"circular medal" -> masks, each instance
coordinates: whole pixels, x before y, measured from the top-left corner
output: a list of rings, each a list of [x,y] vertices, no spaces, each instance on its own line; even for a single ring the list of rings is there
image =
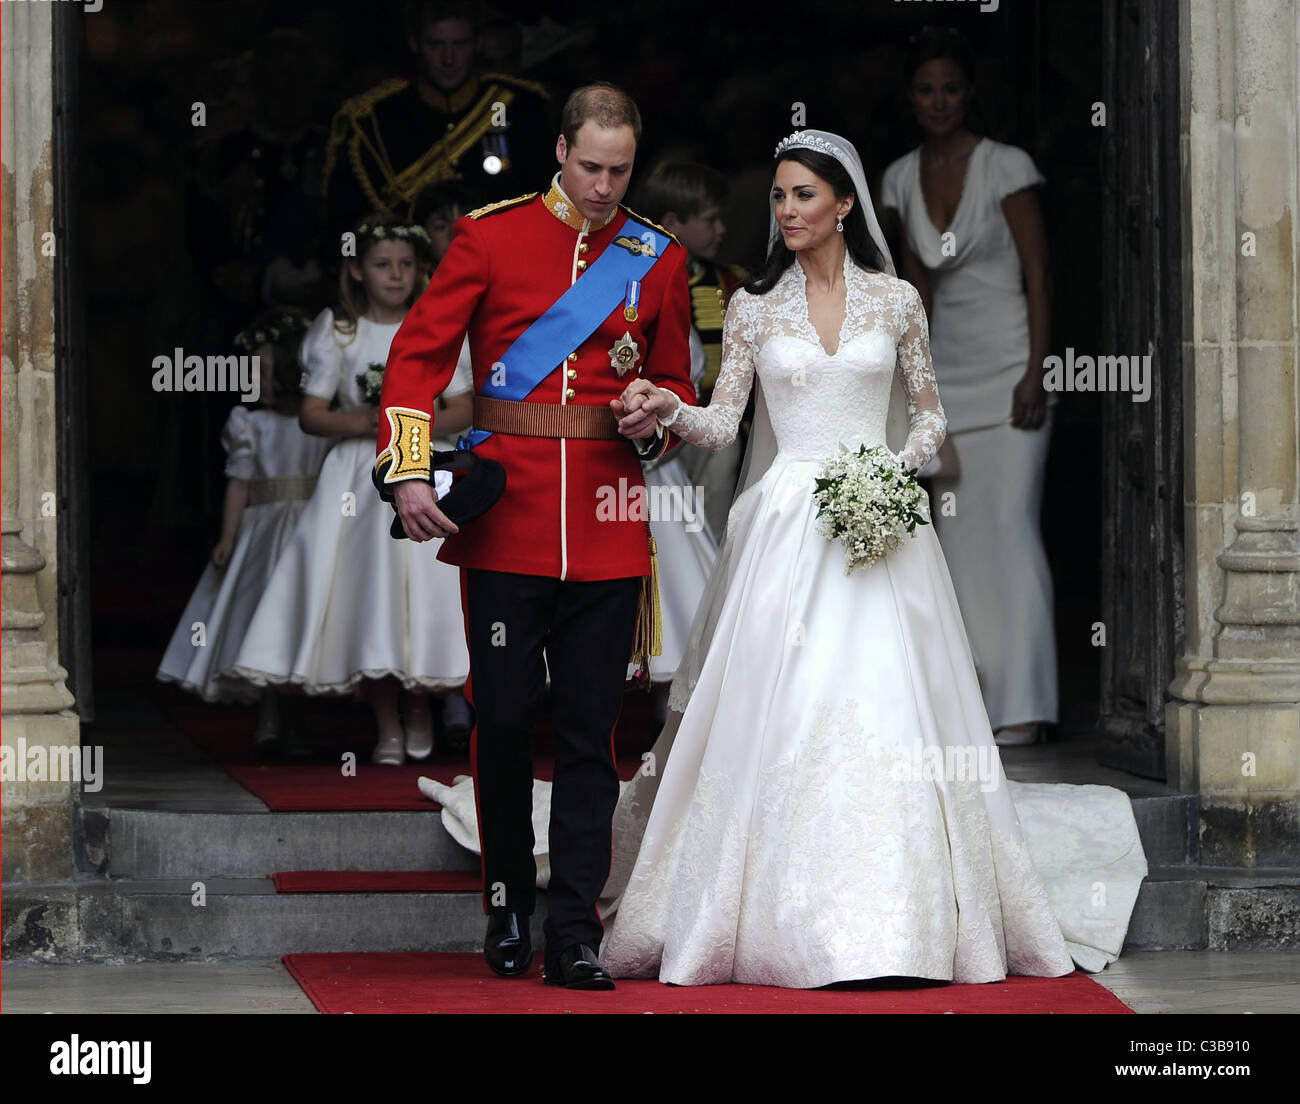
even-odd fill
[[[626,321],[631,322],[635,322],[638,318],[638,312],[636,308],[631,306],[624,307],[623,315]]]

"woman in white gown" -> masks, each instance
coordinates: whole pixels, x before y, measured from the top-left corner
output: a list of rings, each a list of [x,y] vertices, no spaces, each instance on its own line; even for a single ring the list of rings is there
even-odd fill
[[[749,484],[731,508],[726,539],[669,701],[674,710],[646,768],[623,793],[614,822],[615,856],[605,907],[617,909],[600,954],[613,976],[652,977],[679,985],[738,981],[798,988],[888,975],[987,983],[1012,973],[1059,977],[1074,969],[1060,924],[1026,845],[989,726],[956,598],[937,538],[929,525],[872,567],[845,574],[843,548],[816,533],[813,480],[821,464],[842,446],[883,445],[895,372],[905,387],[910,429],[897,460],[907,470],[925,466],[943,440],[945,420],[929,357],[926,320],[916,290],[894,276],[853,146],[835,135],[805,130],[779,146],[774,193],[774,244],[764,293],[737,292],[727,312],[722,370],[709,408],[689,408],[643,380],[628,387],[683,439],[717,449],[732,440],[756,375],[769,444],[757,417]],[[1126,850],[1142,853],[1133,830]]]
[[[1034,188],[1045,181],[1026,151],[970,132],[965,122],[973,91],[971,53],[963,37],[951,28],[931,28],[919,35],[904,65],[910,100],[926,141],[887,167],[881,185],[881,206],[895,210],[901,223],[901,271],[920,291],[932,328],[932,356],[948,419],[948,446],[956,465],[935,477],[933,494],[956,508],[938,511],[935,521],[977,660],[985,706],[999,744],[1035,743],[1058,718],[1057,651],[1053,621],[1054,587],[1041,530],[1041,510],[1048,450],[1059,396],[1042,388],[1050,327],[1045,236]]]

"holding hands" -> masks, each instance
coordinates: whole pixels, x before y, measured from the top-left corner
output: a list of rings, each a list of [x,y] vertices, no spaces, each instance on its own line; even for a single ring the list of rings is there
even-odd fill
[[[611,401],[610,405],[619,419],[619,432],[629,439],[643,439],[655,435],[659,418],[667,419],[674,413],[681,400],[674,393],[656,386],[648,380],[638,377],[631,382],[620,397]]]

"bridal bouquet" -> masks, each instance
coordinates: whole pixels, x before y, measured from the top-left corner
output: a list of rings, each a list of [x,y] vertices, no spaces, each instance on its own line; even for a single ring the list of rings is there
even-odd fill
[[[363,371],[356,374],[356,381],[361,391],[364,401],[370,405],[378,407],[380,403],[384,370],[385,366],[379,363],[372,363]]]
[[[855,453],[845,449],[827,461],[815,480],[814,498],[818,505],[818,531],[829,539],[843,539],[846,553],[846,574],[861,566],[869,566],[898,547],[904,534],[914,535],[916,526],[929,524],[922,511],[925,495],[911,472],[904,471],[889,450],[880,444],[869,449],[863,445]]]

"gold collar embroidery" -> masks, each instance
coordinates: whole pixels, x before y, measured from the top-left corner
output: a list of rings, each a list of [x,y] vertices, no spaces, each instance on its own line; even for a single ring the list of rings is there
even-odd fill
[[[559,186],[559,177],[558,172],[553,178],[550,187],[543,197],[544,204],[553,215],[567,226],[579,232],[591,232],[604,228],[618,212],[618,205],[613,206],[608,216],[599,223],[593,223],[586,219]]]

